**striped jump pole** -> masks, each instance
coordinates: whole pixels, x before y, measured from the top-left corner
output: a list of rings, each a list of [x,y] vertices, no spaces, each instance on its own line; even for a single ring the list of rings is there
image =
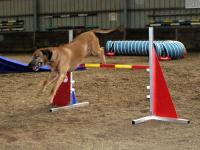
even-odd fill
[[[122,69],[147,69],[150,67],[146,65],[138,65],[124,64],[97,64],[87,63],[85,64],[81,64],[80,67],[83,68],[107,68]]]

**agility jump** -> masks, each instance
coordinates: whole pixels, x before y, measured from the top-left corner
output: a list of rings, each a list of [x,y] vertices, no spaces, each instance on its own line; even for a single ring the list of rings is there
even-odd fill
[[[149,57],[150,77],[149,75],[150,81],[150,112],[149,116],[148,116],[134,120],[133,119],[132,124],[137,124],[145,122],[151,120],[163,121],[168,122],[172,122],[177,123],[186,124],[190,123],[190,121],[185,119],[179,119],[175,108],[166,82],[164,78],[163,73],[160,66],[155,49],[153,45],[153,27],[150,27],[149,30]]]
[[[170,94],[165,80],[162,71],[156,54],[155,49],[153,46],[153,29],[151,26],[149,29],[149,66],[136,65],[110,64],[83,64],[80,66],[87,68],[107,68],[134,69],[148,69],[150,73],[150,87],[149,85],[150,93],[150,115],[142,118],[136,119],[132,121],[132,124],[137,124],[145,122],[151,120],[163,121],[168,122],[173,122],[177,123],[186,124],[190,123],[190,121],[185,119],[180,119],[177,114]],[[56,96],[54,97],[53,104],[59,106],[61,103],[61,107],[55,108],[51,108],[50,110],[51,112],[56,111],[62,109],[67,109],[75,107],[84,106],[89,104],[88,102],[78,103],[75,97],[75,90],[72,86],[72,82],[74,83],[72,79],[72,73],[68,73],[67,75],[70,80],[68,81],[66,86],[64,85],[65,83],[61,84]],[[65,96],[61,100],[60,96],[65,93],[67,93],[67,97]],[[63,90],[65,86],[66,90],[64,92]]]
[[[52,108],[51,107],[50,112],[54,112],[59,110],[70,109],[72,108],[85,106],[89,104],[89,102],[85,102],[79,103],[76,97],[74,85],[75,81],[73,79],[73,74],[72,72],[68,72],[66,78],[59,88],[53,100],[53,105],[57,106]],[[78,67],[82,69],[93,68],[99,68],[118,69],[130,69],[128,70],[144,69],[144,70],[149,68],[149,66],[143,65],[139,65],[121,64],[82,64]]]

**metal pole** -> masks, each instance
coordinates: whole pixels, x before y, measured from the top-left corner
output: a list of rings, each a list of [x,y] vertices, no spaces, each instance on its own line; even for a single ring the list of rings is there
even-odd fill
[[[70,79],[67,80],[70,80],[71,85],[70,86],[71,95],[72,95],[73,85],[74,85],[73,74],[74,73],[70,72]],[[73,40],[73,30],[71,29],[67,31],[69,32],[68,33],[69,43]]]
[[[73,39],[73,30],[68,30],[69,44]]]
[[[37,0],[33,0],[33,7],[32,5],[33,9],[33,49],[36,49],[36,33],[34,32],[37,32],[38,28],[38,15],[37,17],[38,11],[37,13],[38,9],[38,1]]]
[[[37,17],[38,13],[38,0],[33,0],[33,30],[35,33],[38,29],[38,15]]]
[[[70,78],[69,80],[68,78],[68,83],[70,79],[70,95],[71,95],[70,98],[71,104],[73,104],[72,95],[73,92],[75,92],[74,84],[75,82],[73,79],[73,74],[74,73],[70,72]]]
[[[123,36],[124,40],[126,40],[127,32],[126,34],[127,24],[128,19],[127,21],[128,14],[128,10],[127,6],[128,8],[127,4],[128,6],[127,0],[124,0],[124,18],[123,16],[124,20],[124,38]]]
[[[33,41],[32,45],[33,43],[32,47],[33,49],[31,50],[35,50],[37,48],[36,45],[36,32],[33,32]]]
[[[175,32],[175,40],[178,40],[178,29],[176,27]]]
[[[153,56],[152,52],[153,48],[153,27],[149,27],[149,62],[150,74],[149,78],[150,76],[150,115],[154,115],[153,110],[154,109],[153,106],[153,101],[154,99],[153,94],[153,89],[154,89],[153,85],[154,87],[153,82]]]

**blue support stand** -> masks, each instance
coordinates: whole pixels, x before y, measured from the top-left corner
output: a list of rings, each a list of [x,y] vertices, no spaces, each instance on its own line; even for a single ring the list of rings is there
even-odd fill
[[[72,89],[71,98],[72,105],[79,103],[78,102],[76,98],[75,91],[75,89]]]

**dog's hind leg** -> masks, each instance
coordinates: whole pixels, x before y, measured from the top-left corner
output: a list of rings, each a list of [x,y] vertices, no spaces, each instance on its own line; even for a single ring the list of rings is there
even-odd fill
[[[104,48],[103,50],[102,46],[98,52],[98,54],[100,58],[100,63],[105,64],[106,62],[105,53],[104,52]]]
[[[98,55],[98,56],[100,59],[100,63],[105,64],[106,62],[106,60],[104,52],[104,48],[102,47],[100,47],[99,40],[94,34],[93,42],[91,44],[91,51],[93,55]]]
[[[93,48],[92,54],[95,55],[96,55],[100,58],[100,62],[101,64],[105,64],[106,62],[106,60],[104,52],[104,48],[99,46],[95,46],[95,48]],[[94,50],[95,50],[95,51],[94,52]]]

